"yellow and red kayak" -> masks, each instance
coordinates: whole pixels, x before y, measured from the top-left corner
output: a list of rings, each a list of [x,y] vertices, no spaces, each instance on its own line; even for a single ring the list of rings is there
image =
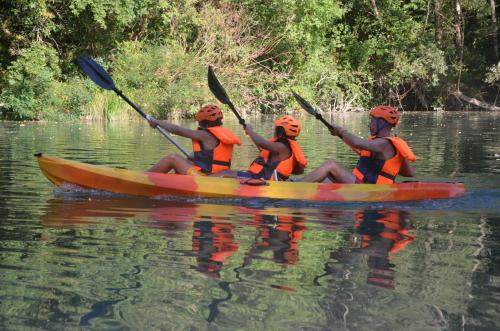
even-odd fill
[[[227,178],[142,172],[83,163],[41,154],[37,154],[39,166],[47,178],[57,186],[72,184],[83,188],[130,195],[151,197],[160,196],[170,196],[220,198],[259,198],[282,199],[314,201],[342,201],[365,202],[402,201],[433,199],[453,198],[464,194],[465,190],[463,183],[421,182],[398,183],[389,185],[361,184],[313,183],[268,181],[249,181]]]

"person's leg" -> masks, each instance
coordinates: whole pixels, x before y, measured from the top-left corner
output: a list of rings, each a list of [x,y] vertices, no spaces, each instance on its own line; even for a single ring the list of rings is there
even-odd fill
[[[179,155],[175,154],[169,154],[148,170],[148,172],[168,173],[169,171],[174,170],[175,173],[180,174],[187,174],[190,168],[193,166],[191,162]]]
[[[299,181],[304,182],[323,182],[328,177],[331,181],[337,183],[355,183],[355,176],[344,168],[334,160],[330,160],[325,162],[316,169],[304,177]]]

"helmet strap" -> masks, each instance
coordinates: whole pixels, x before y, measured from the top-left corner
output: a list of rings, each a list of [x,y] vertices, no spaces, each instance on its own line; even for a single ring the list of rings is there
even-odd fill
[[[286,133],[283,127],[279,126],[275,127],[275,134],[276,138],[286,137]]]
[[[390,125],[384,120],[380,118],[376,118],[376,129],[375,136],[379,136],[377,135],[384,129]],[[381,126],[380,121],[382,121],[382,125]]]

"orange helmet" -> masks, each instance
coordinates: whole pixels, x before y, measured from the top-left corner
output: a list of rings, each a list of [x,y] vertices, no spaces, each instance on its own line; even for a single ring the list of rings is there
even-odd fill
[[[204,106],[199,110],[195,116],[195,120],[199,122],[204,120],[209,121],[214,121],[218,119],[222,119],[223,115],[221,109],[216,105],[208,105]]]
[[[370,115],[376,118],[381,118],[388,122],[390,124],[394,126],[398,123],[400,115],[398,111],[394,108],[390,106],[382,105],[380,105],[375,107],[370,110]]]
[[[300,122],[291,116],[289,115],[285,115],[275,120],[275,127],[282,127],[284,130],[286,135],[290,137],[297,137],[300,133],[301,129]]]

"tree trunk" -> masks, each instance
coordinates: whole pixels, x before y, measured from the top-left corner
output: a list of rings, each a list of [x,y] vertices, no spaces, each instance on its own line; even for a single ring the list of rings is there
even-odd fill
[[[458,75],[457,84],[457,92],[460,91],[461,77],[463,62],[463,48],[464,44],[463,29],[463,17],[462,13],[460,0],[455,0],[455,24],[454,22],[455,28],[455,38],[456,48],[459,59]]]
[[[470,104],[478,107],[492,111],[500,111],[500,107],[486,103],[474,98],[471,98],[465,95],[460,91],[456,91],[452,94],[457,98]]]
[[[499,60],[498,59],[498,43],[497,28],[496,9],[495,10],[496,5],[496,1],[494,0],[490,0],[491,11],[492,19],[492,27],[493,45],[495,57],[495,61]]]
[[[455,0],[455,14],[456,12],[455,22],[454,27],[455,25],[455,40],[456,46],[458,51],[461,52],[463,45],[463,34],[462,32],[463,18],[460,0]]]
[[[435,26],[435,34],[436,42],[440,45],[442,44],[443,32],[443,23],[441,9],[441,0],[434,0],[434,6]],[[493,1],[495,0],[490,0]]]
[[[372,5],[374,13],[377,18],[379,18],[379,12],[377,7],[376,0],[371,0]]]

